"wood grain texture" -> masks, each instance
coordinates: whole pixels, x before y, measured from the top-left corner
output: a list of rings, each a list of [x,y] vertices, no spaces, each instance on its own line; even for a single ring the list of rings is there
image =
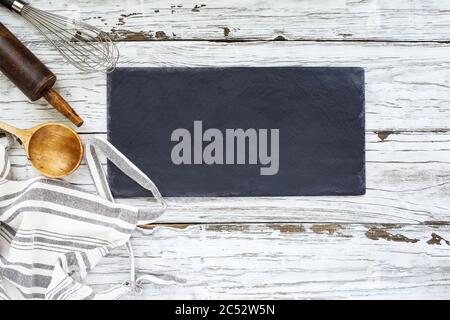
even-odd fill
[[[184,286],[170,286],[146,285],[143,296],[128,296],[129,299],[143,298],[150,299],[171,299],[175,297],[183,299],[279,299],[356,298],[373,299],[377,298],[400,299],[424,298],[445,299],[450,298],[450,261],[448,240],[450,236],[449,226],[386,226],[330,224],[215,224],[190,226],[176,225],[172,228],[161,228],[155,231],[148,230],[136,235],[132,240],[135,250],[139,274],[170,274],[188,281]],[[99,291],[127,280],[129,263],[126,248],[112,252],[89,276],[89,283],[94,284]]]
[[[155,225],[136,233],[133,239],[139,273],[169,273],[188,280],[185,286],[145,286],[144,296],[127,298],[167,299],[180,298],[302,298],[389,298],[449,299],[450,295],[449,216],[450,156],[450,54],[450,2],[438,0],[369,0],[361,1],[339,0],[287,0],[276,2],[265,0],[217,0],[168,2],[163,0],[92,1],[80,0],[76,3],[51,0],[33,0],[35,6],[72,17],[81,17],[111,32],[120,45],[123,67],[288,66],[360,66],[366,69],[367,131],[367,195],[359,197],[225,198],[185,198],[169,199],[170,210],[157,222],[166,226],[155,231]],[[2,10],[2,22],[13,30],[59,77],[57,88],[87,122],[81,130],[84,139],[106,133],[106,79],[104,75],[84,75],[64,62],[25,21]],[[0,75],[0,120],[25,128],[47,121],[66,121],[42,100],[32,105],[4,76]],[[119,249],[101,263],[88,278],[100,290],[127,280],[129,263],[126,249]],[[13,178],[25,179],[36,175],[19,145],[12,149]],[[87,190],[94,190],[87,168],[83,163],[78,172],[67,179]],[[153,205],[150,198],[125,200],[134,205]]]
[[[365,196],[349,197],[307,197],[235,198],[169,198],[169,211],[161,218],[161,222],[181,223],[232,222],[317,222],[402,223],[426,223],[430,221],[449,221],[450,201],[448,197],[450,190],[450,133],[366,133],[367,191]],[[26,179],[37,174],[28,164],[21,147],[17,146],[11,151],[12,171],[14,179]],[[84,162],[78,172],[66,179],[90,191],[94,191],[92,180]],[[150,197],[139,199],[122,199],[118,201],[139,206],[152,205],[153,201]],[[90,139],[91,135],[83,135],[84,140]],[[105,165],[105,159],[101,159]]]
[[[383,0],[352,1],[346,0],[285,0],[281,1],[255,0],[238,1],[206,0],[199,2],[195,0],[182,0],[174,2],[162,0],[142,1],[138,0],[116,1],[112,0],[100,1],[81,0],[74,2],[35,0],[32,5],[69,17],[83,19],[112,33],[117,40],[127,41],[170,40],[196,40],[237,41],[283,39],[292,40],[322,40],[345,41],[351,40],[392,41],[449,41],[450,27],[447,23],[450,19],[450,5],[447,1],[437,0],[399,0],[395,1]],[[5,24],[14,26],[17,33],[29,41],[42,41],[42,38],[17,16],[7,14],[6,9],[2,9],[2,18]]]
[[[273,42],[265,43],[233,43],[172,42],[158,43],[143,42],[138,45],[134,43],[124,43],[120,45],[122,61],[119,66],[136,67],[182,67],[231,66],[357,66],[365,68],[366,76],[366,128],[370,131],[432,131],[449,129],[450,107],[449,93],[450,75],[449,46],[444,44],[434,44],[324,43]],[[80,132],[106,132],[106,75],[86,75],[77,71],[62,60],[57,53],[41,45],[32,45],[33,49],[59,77],[56,89],[60,92],[86,122]],[[29,103],[18,89],[0,75],[0,103],[2,107],[2,119],[15,125],[27,127],[51,120],[67,121],[42,100],[36,104]]]

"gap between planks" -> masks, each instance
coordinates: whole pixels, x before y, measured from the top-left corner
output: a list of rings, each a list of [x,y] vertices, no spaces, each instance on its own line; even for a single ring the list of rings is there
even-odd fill
[[[422,223],[418,225],[410,224],[391,224],[347,223],[330,223],[322,222],[314,223],[310,222],[302,223],[293,223],[277,222],[263,223],[241,222],[238,223],[155,223],[139,226],[141,235],[149,235],[155,230],[161,228],[183,231],[188,231],[191,227],[202,228],[206,231],[213,232],[232,232],[245,233],[251,230],[255,231],[266,229],[283,234],[300,234],[307,233],[348,238],[354,237],[353,233],[357,230],[364,233],[364,235],[367,239],[376,241],[383,240],[393,242],[416,243],[425,241],[429,245],[445,245],[450,246],[450,239],[447,239],[449,222],[438,222]],[[408,237],[408,230],[412,227],[420,228],[422,233],[420,237]],[[406,232],[401,231],[406,228]],[[428,238],[425,234],[429,234]]]
[[[110,31],[117,40],[134,41],[165,41],[169,40],[182,41],[201,41],[205,40],[230,41],[241,41],[282,39],[311,41],[329,39],[333,41],[364,40],[375,41],[449,41],[448,32],[450,27],[447,22],[450,16],[448,4],[443,1],[429,0],[413,1],[409,0],[387,1],[372,0],[360,1],[347,1],[343,0],[327,1],[306,0],[302,1],[288,0],[274,2],[269,0],[221,1],[206,0],[201,4],[194,1],[181,1],[175,4],[171,4],[164,1],[147,1],[131,0],[118,4],[112,0],[105,0],[100,4],[86,0],[81,0],[74,4],[55,3],[41,0],[35,0],[33,4],[43,9],[74,18],[80,18]],[[27,25],[16,16],[5,13],[4,22],[15,26],[19,34],[27,34]],[[26,36],[33,41],[40,38],[32,33]]]
[[[428,221],[412,223],[377,223],[341,222],[337,223],[333,221],[300,221],[302,220],[288,222],[282,220],[278,221],[260,221],[256,222],[252,221],[245,221],[213,222],[186,222],[182,223],[172,222],[169,223],[165,222],[157,222],[137,226],[142,229],[150,230],[161,227],[176,229],[186,229],[192,226],[213,225],[219,226],[230,225],[263,225],[263,224],[276,226],[285,225],[298,225],[309,224],[326,226],[330,226],[330,228],[339,228],[343,226],[352,226],[359,225],[369,227],[380,227],[388,229],[393,228],[400,228],[408,226],[427,226],[431,227],[450,226],[450,221]]]

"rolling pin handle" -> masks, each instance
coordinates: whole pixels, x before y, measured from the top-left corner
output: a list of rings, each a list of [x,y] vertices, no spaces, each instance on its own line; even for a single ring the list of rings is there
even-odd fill
[[[67,118],[75,125],[80,128],[84,121],[82,119],[65,100],[59,93],[52,88],[50,88],[43,92],[43,96],[50,104]]]

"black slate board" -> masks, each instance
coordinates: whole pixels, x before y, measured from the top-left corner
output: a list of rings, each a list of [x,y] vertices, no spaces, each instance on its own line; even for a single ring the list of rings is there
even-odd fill
[[[365,193],[365,157],[364,70],[360,68],[330,68],[273,67],[267,68],[120,68],[108,75],[108,139],[156,183],[164,196],[289,196],[312,195],[360,195]],[[194,137],[194,121],[202,121],[203,131],[213,127],[223,133],[226,142],[226,129],[255,129],[257,141],[266,141],[263,136],[259,137],[260,129],[268,129],[269,138],[273,129],[279,129],[279,169],[275,175],[276,159],[273,145],[268,147],[273,154],[271,175],[261,175],[261,164],[248,164],[250,145],[246,144],[245,164],[173,164],[171,156],[173,147],[179,142],[171,141],[172,132],[179,128],[187,129]],[[144,190],[119,171],[115,166],[109,164],[109,181],[113,194],[120,197],[150,196],[148,192]],[[175,153],[187,160],[187,148],[183,153]],[[196,145],[204,148],[210,142],[203,142]],[[227,152],[224,141],[223,153],[225,162]],[[218,144],[221,138],[215,135]],[[194,162],[194,155],[188,159]],[[213,151],[209,156],[218,155]]]

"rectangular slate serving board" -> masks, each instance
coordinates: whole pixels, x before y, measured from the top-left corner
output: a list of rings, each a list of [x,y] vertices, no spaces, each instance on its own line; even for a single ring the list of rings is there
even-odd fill
[[[281,196],[326,195],[360,195],[365,193],[365,153],[364,70],[360,68],[324,68],[282,67],[246,68],[120,68],[108,75],[108,139],[155,182],[164,196]],[[108,163],[108,178],[113,194],[119,197],[149,196],[149,192],[141,188],[113,165]]]

